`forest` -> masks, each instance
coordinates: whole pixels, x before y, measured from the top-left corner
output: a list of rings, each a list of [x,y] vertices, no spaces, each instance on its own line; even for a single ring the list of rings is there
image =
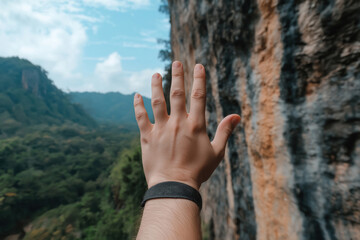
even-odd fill
[[[141,158],[137,129],[133,125],[104,123],[96,121],[78,104],[72,103],[69,95],[59,90],[47,76],[46,71],[26,60],[14,57],[15,58],[0,58],[0,227],[0,239],[13,235],[25,239],[130,239],[136,232],[141,211],[140,202],[146,187],[146,182],[142,171]],[[132,116],[126,116],[129,120]]]

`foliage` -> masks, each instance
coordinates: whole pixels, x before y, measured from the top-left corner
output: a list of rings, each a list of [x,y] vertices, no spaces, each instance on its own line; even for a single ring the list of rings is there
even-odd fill
[[[128,238],[136,232],[137,228],[137,221],[140,215],[140,203],[147,188],[145,177],[143,173],[141,154],[140,146],[129,151],[125,151],[122,155],[116,166],[112,170],[110,178],[115,195],[114,196],[115,204],[122,217],[122,221],[123,231],[126,237]]]
[[[71,215],[72,221],[63,222],[51,221],[44,231],[39,230],[38,234],[45,234],[45,230],[49,233],[60,229],[64,232],[69,224],[80,233],[89,226],[95,225],[100,221],[105,222],[104,217],[99,220],[100,214],[106,217],[117,216],[113,205],[105,195],[115,195],[110,190],[131,188],[145,183],[140,180],[142,174],[141,161],[138,154],[128,158],[121,157],[116,164],[117,171],[124,172],[123,168],[137,174],[126,176],[118,177],[116,188],[112,187],[112,182],[109,178],[111,167],[115,164],[115,160],[121,151],[136,144],[133,133],[111,132],[88,131],[78,126],[62,126],[58,127],[51,127],[40,132],[35,132],[22,137],[16,137],[0,140],[0,226],[0,237],[17,230],[18,226],[51,209],[53,209],[45,215],[46,219],[51,215],[54,219],[64,215],[61,211],[56,211],[57,208],[62,209],[65,205],[77,209],[78,215]],[[133,214],[133,205],[125,206],[121,212]],[[112,229],[99,224],[99,229],[105,233]],[[133,197],[130,193],[129,199],[138,199],[143,193],[137,192]],[[130,231],[129,223],[124,224],[125,232]],[[44,222],[44,215],[37,221]],[[130,180],[130,182],[123,183],[123,179]],[[112,174],[114,180],[116,175]],[[40,224],[44,229],[44,224]]]
[[[159,10],[160,12],[168,15],[170,14],[169,11],[168,0],[161,0],[161,5],[159,6]]]
[[[159,39],[157,40],[158,44],[162,44],[164,45],[164,49],[161,49],[159,52],[158,58],[162,61],[167,62],[171,62],[172,57],[171,48],[171,44],[169,40]]]
[[[131,239],[136,233],[138,223],[140,215],[140,206],[141,199],[146,189],[146,182],[142,172],[140,151],[137,147],[130,150],[125,151],[118,160],[113,169],[109,178],[98,179],[97,182],[90,182],[92,186],[87,188],[81,199],[75,203],[70,204],[53,209],[45,213],[32,222],[32,229],[26,234],[25,239],[58,239],[81,239],[92,240],[107,239],[105,240]],[[100,188],[99,185],[105,185]]]

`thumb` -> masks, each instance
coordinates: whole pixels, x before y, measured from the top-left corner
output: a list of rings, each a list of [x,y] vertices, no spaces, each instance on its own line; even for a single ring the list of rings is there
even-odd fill
[[[233,115],[229,115],[222,120],[218,126],[215,136],[212,142],[211,143],[213,147],[214,151],[216,155],[222,158],[224,155],[225,147],[228,139],[235,128],[239,122],[240,122],[241,118],[240,116],[236,114],[231,114]]]

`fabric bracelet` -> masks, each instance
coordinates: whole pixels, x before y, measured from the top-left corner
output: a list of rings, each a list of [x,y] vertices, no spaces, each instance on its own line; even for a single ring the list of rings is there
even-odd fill
[[[202,207],[202,198],[199,192],[195,189],[186,184],[179,182],[169,181],[167,182],[163,182],[155,185],[148,189],[145,194],[143,200],[141,204],[142,207],[144,207],[147,200],[159,198],[180,198],[190,200],[196,203],[201,211]]]

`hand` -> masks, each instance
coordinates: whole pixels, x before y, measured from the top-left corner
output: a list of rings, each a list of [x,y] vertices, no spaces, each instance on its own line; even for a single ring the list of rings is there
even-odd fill
[[[226,143],[228,139],[235,127],[240,121],[240,116],[235,114],[230,115],[223,119],[219,125],[213,141],[210,141],[206,131],[205,111],[206,97],[206,91],[205,68],[200,64],[196,65],[194,71],[194,78],[190,106],[190,112],[187,113],[186,108],[184,84],[184,74],[182,64],[176,60],[172,65],[172,81],[170,93],[170,102],[171,112],[170,117],[167,113],[165,100],[162,87],[162,79],[161,75],[157,73],[153,75],[151,84],[152,90],[152,104],[155,120],[154,125],[150,122],[141,96],[137,93],[134,98],[134,104],[136,119],[140,130],[141,138],[142,159],[145,175],[149,188],[158,183],[166,181],[178,181],[189,185],[198,190],[203,182],[209,178],[224,156]]]

